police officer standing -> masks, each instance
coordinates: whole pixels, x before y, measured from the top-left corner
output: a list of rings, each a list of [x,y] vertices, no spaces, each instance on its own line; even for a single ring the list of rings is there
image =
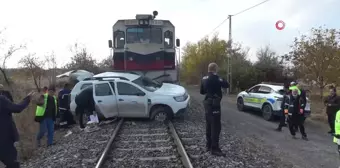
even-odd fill
[[[299,129],[303,140],[308,140],[307,138],[307,134],[305,133],[304,120],[305,119],[304,114],[304,110],[306,102],[304,100],[299,93],[299,92],[298,88],[292,88],[292,91],[289,99],[288,118],[289,129],[291,134],[294,139],[296,139],[296,137],[295,136],[297,131],[296,128],[297,126]]]
[[[206,137],[207,143],[206,145],[207,151],[210,151],[212,155],[221,156],[226,156],[219,147],[219,137],[221,130],[221,104],[220,104],[222,97],[222,88],[229,88],[229,83],[221,78],[217,75],[218,67],[217,63],[210,63],[208,66],[208,75],[204,77],[201,82],[200,93],[205,96],[203,103],[204,103],[206,122]]]

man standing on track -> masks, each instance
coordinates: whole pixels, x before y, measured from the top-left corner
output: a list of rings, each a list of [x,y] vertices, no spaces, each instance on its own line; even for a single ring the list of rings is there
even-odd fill
[[[221,150],[219,146],[219,137],[221,130],[221,110],[222,88],[229,88],[229,83],[221,78],[217,75],[218,67],[217,63],[210,63],[208,66],[208,76],[203,77],[201,82],[200,93],[205,96],[204,103],[206,122],[206,136],[207,142],[206,146],[207,150],[211,152],[212,155],[221,156],[226,156]]]

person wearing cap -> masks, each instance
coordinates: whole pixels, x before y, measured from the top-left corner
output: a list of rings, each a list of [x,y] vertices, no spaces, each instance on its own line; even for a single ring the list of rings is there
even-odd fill
[[[307,138],[307,134],[305,133],[304,120],[304,113],[305,103],[299,94],[299,92],[298,88],[293,88],[289,97],[288,114],[288,123],[290,132],[293,138],[296,139],[296,134],[297,130],[296,127],[298,127],[302,136],[303,141],[304,140],[308,140]]]
[[[55,123],[58,108],[57,105],[57,99],[55,95],[55,87],[51,85],[48,89],[48,93],[46,93],[40,96],[38,101],[37,102],[37,107],[35,117],[35,122],[39,122],[40,126],[39,127],[39,131],[37,135],[37,146],[40,147],[41,145],[41,140],[47,131],[47,145],[49,146],[53,145],[54,131],[54,121]]]
[[[207,139],[206,145],[207,151],[210,151],[212,155],[221,156],[226,156],[221,150],[219,146],[219,137],[221,130],[221,104],[220,104],[222,97],[222,88],[229,88],[229,83],[217,75],[218,67],[217,63],[210,63],[208,66],[208,75],[203,77],[202,82],[201,80],[200,94],[205,95],[204,103],[206,123],[206,141]]]
[[[299,96],[300,102],[302,102],[307,103],[307,99],[305,90],[300,88],[299,84],[296,82],[294,81],[290,83],[290,88],[289,86],[290,93],[291,95],[291,91],[295,89],[296,90],[297,90]],[[305,112],[303,116],[303,121],[305,121],[306,117],[307,114]],[[299,127],[296,124],[294,128],[297,131]],[[302,104],[302,105],[305,109],[306,105],[306,104]],[[303,110],[305,110],[304,108]]]
[[[20,167],[20,163],[18,162],[17,155],[17,151],[15,146],[14,145],[15,142],[19,141],[19,136],[17,128],[13,118],[12,113],[19,113],[26,109],[29,104],[31,100],[31,98],[34,94],[34,92],[30,92],[20,103],[16,104],[12,102],[6,97],[2,95],[0,95],[0,146],[0,161],[5,164],[6,168],[18,168]]]
[[[9,99],[12,103],[13,102],[13,98],[10,92],[4,89],[4,87],[1,83],[0,86],[0,95],[2,95]]]

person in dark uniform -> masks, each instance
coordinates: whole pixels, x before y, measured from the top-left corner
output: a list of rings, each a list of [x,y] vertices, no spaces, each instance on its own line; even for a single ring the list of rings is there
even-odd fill
[[[334,126],[335,122],[335,118],[336,114],[340,107],[340,102],[339,98],[336,93],[336,89],[335,87],[331,87],[330,90],[330,95],[326,98],[324,102],[325,106],[327,106],[326,111],[328,117],[328,121],[330,128],[329,134],[334,134],[335,132],[335,128]]]
[[[70,86],[67,82],[64,86],[64,87],[58,94],[58,105],[59,109],[60,123],[59,123],[61,127],[67,127],[71,125],[75,124],[75,122],[73,118],[73,116],[70,111],[70,107],[69,98],[71,92],[70,87]]]
[[[220,104],[222,97],[222,88],[229,88],[229,83],[221,78],[217,75],[218,67],[216,63],[210,63],[208,67],[208,75],[203,78],[201,82],[200,94],[205,95],[204,102],[203,100],[205,110],[206,124],[206,137],[207,143],[206,145],[207,151],[210,151],[212,155],[221,156],[226,156],[221,150],[219,146],[219,137],[221,130],[221,104]]]
[[[75,112],[76,110],[76,115],[79,115],[79,124],[81,129],[84,129],[85,127],[83,121],[83,115],[85,114],[88,116],[90,116],[95,109],[95,104],[93,96],[93,87],[91,86],[82,90],[75,98],[76,107]]]
[[[289,99],[288,118],[288,123],[290,132],[293,138],[296,139],[296,134],[297,130],[294,128],[298,127],[302,136],[303,141],[304,140],[309,140],[307,139],[307,135],[305,132],[304,122],[305,118],[304,114],[304,110],[306,102],[303,102],[303,97],[302,99],[300,94],[299,96],[299,92],[298,88],[293,88]]]
[[[9,100],[9,99],[2,95],[0,95],[0,150],[0,161],[5,164],[6,168],[18,168],[21,166],[20,165],[17,159],[17,151],[14,145],[14,143],[18,141],[19,139],[19,134],[12,116],[12,113],[19,113],[23,111],[29,105],[31,98],[34,94],[34,92],[32,92],[28,94],[26,98],[24,98],[22,102],[18,104],[15,104]]]
[[[288,115],[288,110],[289,100],[289,96],[290,92],[289,91],[289,87],[286,85],[285,84],[284,91],[285,91],[283,95],[282,103],[281,104],[281,111],[280,122],[277,129],[275,130],[280,131],[282,131],[282,127],[286,126],[286,115]]]
[[[4,87],[1,83],[0,86],[0,95],[2,95],[9,99],[12,103],[13,102],[13,98],[10,92],[4,89]]]

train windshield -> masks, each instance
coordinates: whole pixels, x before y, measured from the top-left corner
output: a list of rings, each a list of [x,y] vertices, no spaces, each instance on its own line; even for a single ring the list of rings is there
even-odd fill
[[[162,30],[161,28],[147,27],[133,27],[127,29],[126,38],[127,36],[127,43],[151,43],[162,44]]]
[[[140,76],[142,77],[140,77],[133,81],[132,82],[138,85],[151,92],[153,92],[160,88],[161,86],[162,88],[162,83],[160,83],[156,81],[146,77]]]

